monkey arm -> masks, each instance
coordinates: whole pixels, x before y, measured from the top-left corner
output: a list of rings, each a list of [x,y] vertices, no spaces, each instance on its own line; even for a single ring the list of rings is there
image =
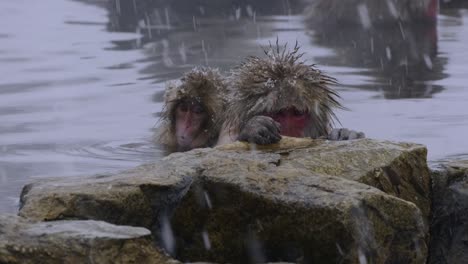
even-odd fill
[[[335,140],[339,141],[340,140],[351,140],[356,139],[365,138],[365,134],[363,132],[353,131],[355,130],[350,130],[346,128],[333,128],[327,137],[327,139],[331,140]]]
[[[218,140],[216,145],[221,145],[231,143],[235,141],[236,141],[237,138],[239,133],[238,130],[232,127],[230,127],[225,124],[224,124],[221,129],[218,139]]]
[[[271,117],[263,116],[259,115],[252,118],[242,127],[237,139],[241,141],[246,141],[250,143],[265,145],[266,144],[271,144],[279,142],[281,140],[280,129],[280,124],[272,119]]]

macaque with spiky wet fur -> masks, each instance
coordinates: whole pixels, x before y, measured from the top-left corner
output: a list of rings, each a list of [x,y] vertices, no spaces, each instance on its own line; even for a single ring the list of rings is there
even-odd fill
[[[155,137],[156,142],[164,146],[168,152],[187,151],[195,148],[210,147],[216,144],[220,130],[220,123],[218,119],[223,110],[225,103],[226,86],[221,75],[217,70],[209,68],[195,68],[183,76],[178,83],[172,83],[167,86],[164,97],[165,100],[162,115],[162,123],[159,128]]]
[[[333,111],[337,108],[344,108],[338,101],[339,95],[329,86],[337,83],[335,79],[324,74],[312,65],[307,65],[302,61],[297,44],[291,52],[286,52],[286,45],[281,49],[277,43],[275,48],[270,45],[269,50],[265,50],[266,58],[249,57],[237,68],[233,72],[229,81],[233,92],[232,99],[228,104],[228,110],[218,144],[228,143],[237,140],[246,141],[257,144],[269,144],[278,142],[282,136],[320,138],[327,138],[333,140],[345,140],[365,137],[363,133],[345,129],[331,129],[331,123],[336,117]]]

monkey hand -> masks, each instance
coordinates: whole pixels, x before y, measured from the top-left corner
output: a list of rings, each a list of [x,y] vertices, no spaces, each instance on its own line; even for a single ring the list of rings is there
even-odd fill
[[[265,145],[266,144],[271,144],[279,142],[281,138],[280,131],[280,124],[269,117],[265,116],[255,116],[248,121],[243,127],[240,132],[238,138],[239,141],[246,141],[250,143]]]
[[[332,129],[327,138],[327,139],[332,140],[338,140],[336,141],[345,140],[349,140],[356,139],[365,138],[365,134],[363,132],[353,131],[355,130],[350,130],[346,128],[334,128],[336,129]]]

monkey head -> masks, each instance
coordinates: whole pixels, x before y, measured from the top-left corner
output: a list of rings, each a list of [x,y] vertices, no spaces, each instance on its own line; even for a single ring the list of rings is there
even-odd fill
[[[177,83],[169,83],[166,89],[164,97],[164,105],[161,117],[163,122],[160,130],[156,138],[157,142],[166,146],[170,152],[175,151],[184,151],[200,147],[208,147],[215,144],[220,130],[220,123],[218,119],[224,108],[226,91],[224,82],[222,77],[218,70],[207,68],[194,68],[183,76]]]
[[[228,107],[226,122],[230,127],[237,127],[240,132],[249,121],[256,116],[265,116],[270,117],[280,125],[280,134],[286,136],[316,138],[322,136],[327,136],[331,127],[331,123],[336,117],[334,113],[334,108],[343,108],[338,101],[339,95],[329,86],[336,83],[335,79],[324,74],[312,65],[307,65],[301,58],[303,54],[299,53],[299,48],[297,43],[292,51],[286,51],[287,47],[271,46],[265,50],[266,57],[262,58],[254,56],[249,57],[233,71],[229,81],[234,93]]]

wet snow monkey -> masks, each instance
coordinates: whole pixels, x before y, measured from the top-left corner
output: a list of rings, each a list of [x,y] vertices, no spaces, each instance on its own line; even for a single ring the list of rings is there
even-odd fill
[[[332,120],[337,120],[334,112],[335,108],[344,109],[338,101],[340,96],[329,86],[336,84],[336,80],[324,74],[312,65],[307,65],[301,59],[303,54],[299,53],[299,47],[297,43],[292,51],[287,51],[287,45],[280,47],[277,42],[274,47],[270,44],[269,48],[265,49],[265,58],[253,56],[249,57],[234,70],[229,80],[233,94],[224,118],[225,122],[218,143],[223,144],[237,140],[246,141],[257,144],[269,144],[278,142],[282,136],[320,138],[327,138],[333,140],[343,140],[360,138],[365,137],[363,133],[345,129],[331,129]]]
[[[217,69],[205,68],[194,68],[194,69],[187,73],[176,83],[169,83],[166,88],[164,98],[164,105],[161,117],[162,121],[155,137],[156,142],[164,146],[168,152],[187,151],[195,148],[210,147],[216,144],[220,130],[220,123],[218,119],[224,108],[226,91],[223,79]]]

